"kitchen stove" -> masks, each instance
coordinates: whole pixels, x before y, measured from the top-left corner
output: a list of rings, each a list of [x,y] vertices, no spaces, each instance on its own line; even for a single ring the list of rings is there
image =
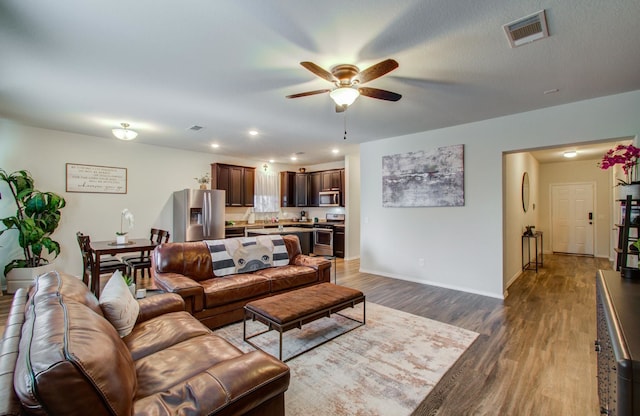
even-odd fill
[[[334,226],[344,225],[345,218],[345,214],[326,213],[326,222],[319,222],[314,224],[314,238],[313,253],[317,255],[328,256],[334,256]]]

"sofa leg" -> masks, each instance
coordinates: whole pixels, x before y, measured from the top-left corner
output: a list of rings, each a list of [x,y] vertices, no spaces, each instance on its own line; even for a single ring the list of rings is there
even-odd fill
[[[244,414],[244,416],[284,416],[285,412],[284,393],[282,393],[265,402],[259,406]]]

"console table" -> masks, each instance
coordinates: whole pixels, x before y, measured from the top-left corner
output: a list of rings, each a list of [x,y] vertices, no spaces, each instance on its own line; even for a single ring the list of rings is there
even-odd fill
[[[522,234],[522,270],[534,270],[538,273],[538,267],[543,267],[543,232],[537,231],[532,234]],[[532,249],[531,244],[533,239],[533,247],[534,255],[533,260],[531,255]]]

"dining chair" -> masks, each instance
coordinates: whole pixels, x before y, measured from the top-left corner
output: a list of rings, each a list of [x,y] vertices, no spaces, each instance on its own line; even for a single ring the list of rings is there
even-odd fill
[[[92,273],[95,263],[95,254],[91,248],[90,237],[80,232],[76,232],[77,240],[81,251],[83,262],[83,282],[89,286],[91,281]],[[127,273],[128,265],[116,258],[105,258],[101,257],[100,262],[100,275],[108,273],[112,273],[119,269],[123,273]]]
[[[142,251],[137,255],[133,256],[126,256],[122,258],[123,262],[127,264],[130,274],[136,280],[137,270],[141,270],[141,278],[145,278],[145,271],[148,276],[150,276],[151,261],[150,258],[150,250]],[[168,231],[159,229],[151,228],[150,235],[150,240],[157,244],[165,243],[169,241],[170,235]]]

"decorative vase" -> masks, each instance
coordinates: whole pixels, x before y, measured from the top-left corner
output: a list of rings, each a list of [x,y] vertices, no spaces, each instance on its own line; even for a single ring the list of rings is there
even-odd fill
[[[203,183],[201,184],[200,185],[199,189],[204,190],[208,189],[207,188],[207,184]]]
[[[123,245],[127,243],[128,242],[128,238],[127,234],[121,235],[116,234],[116,244],[121,245]]]
[[[633,183],[629,185],[620,185],[616,187],[617,193],[617,198],[615,199],[622,200],[626,200],[627,195],[631,195],[633,199],[640,199],[640,184]]]
[[[28,288],[33,282],[36,277],[50,271],[55,270],[55,266],[53,263],[49,263],[42,266],[22,268],[15,268],[8,272],[6,276],[7,288],[7,294],[13,294],[20,288]]]

